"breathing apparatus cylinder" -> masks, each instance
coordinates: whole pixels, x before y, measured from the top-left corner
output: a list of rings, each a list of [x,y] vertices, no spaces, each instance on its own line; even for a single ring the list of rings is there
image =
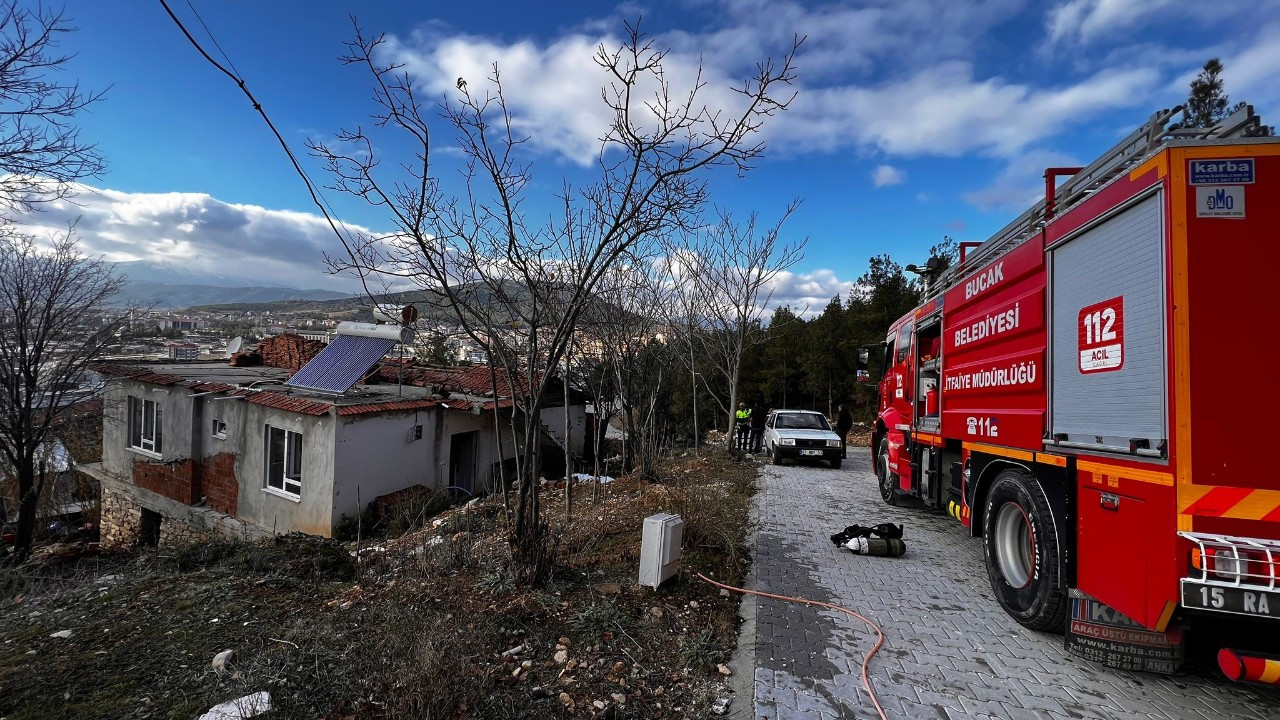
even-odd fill
[[[902,556],[905,552],[905,544],[901,539],[893,538],[889,539],[856,537],[849,540],[844,546],[856,554],[893,557]]]

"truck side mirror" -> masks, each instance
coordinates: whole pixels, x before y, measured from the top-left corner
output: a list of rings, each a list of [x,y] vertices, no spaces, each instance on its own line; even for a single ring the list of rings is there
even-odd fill
[[[866,383],[870,382],[870,375],[868,370],[869,362],[869,347],[860,347],[856,349],[857,355],[855,379],[859,383]]]

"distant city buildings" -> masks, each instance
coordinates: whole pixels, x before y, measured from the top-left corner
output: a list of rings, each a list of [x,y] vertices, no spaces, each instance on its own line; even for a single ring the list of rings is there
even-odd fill
[[[164,317],[159,322],[160,330],[165,332],[178,331],[198,330],[203,328],[206,324],[203,319],[190,317]]]
[[[170,360],[196,360],[200,359],[200,347],[194,343],[188,342],[168,344],[168,356]]]

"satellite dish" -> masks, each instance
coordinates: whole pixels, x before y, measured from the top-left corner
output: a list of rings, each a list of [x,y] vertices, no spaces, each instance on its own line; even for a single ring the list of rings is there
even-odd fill
[[[409,304],[402,309],[400,313],[401,319],[405,325],[411,325],[418,319],[419,313],[415,305]]]
[[[243,347],[243,337],[236,337],[229,342],[225,351],[224,357],[229,359]]]

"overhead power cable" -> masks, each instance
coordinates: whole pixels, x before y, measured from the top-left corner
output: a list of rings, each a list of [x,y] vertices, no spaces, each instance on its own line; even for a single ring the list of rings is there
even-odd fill
[[[250,101],[254,109],[262,118],[291,162],[293,168],[305,185],[313,203],[320,211],[331,229],[353,261],[366,295],[373,302],[373,296],[367,284],[365,271],[358,267],[357,256],[349,237],[350,232],[340,219],[335,219],[336,213],[324,198],[320,190],[310,178],[292,150],[258,100],[250,90],[227,54],[217,42],[207,25],[187,0],[189,5],[215,46],[233,69],[229,69],[209,54],[174,12],[166,0],[159,0],[160,4],[191,45],[214,67],[233,81]]]

